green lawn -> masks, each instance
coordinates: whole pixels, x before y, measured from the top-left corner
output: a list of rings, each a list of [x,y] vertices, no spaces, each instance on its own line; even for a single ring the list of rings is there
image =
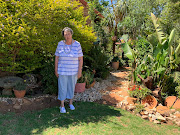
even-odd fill
[[[0,135],[23,135],[36,134],[51,135],[60,134],[67,135],[71,134],[80,135],[78,134],[87,135],[118,135],[122,134],[126,135],[130,134],[139,135],[151,135],[157,134],[161,135],[166,134],[173,134],[175,135],[180,134],[180,127],[169,125],[157,125],[148,121],[144,120],[139,117],[132,114],[124,110],[115,108],[111,106],[103,105],[95,103],[83,102],[74,103],[76,110],[72,111],[68,109],[66,114],[60,114],[58,107],[53,108],[49,108],[41,111],[35,112],[27,112],[20,115],[10,113],[8,114],[0,114]]]

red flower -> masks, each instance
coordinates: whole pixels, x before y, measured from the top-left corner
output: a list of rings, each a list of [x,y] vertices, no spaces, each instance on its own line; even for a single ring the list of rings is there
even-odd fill
[[[140,90],[141,90],[140,86],[139,89]]]

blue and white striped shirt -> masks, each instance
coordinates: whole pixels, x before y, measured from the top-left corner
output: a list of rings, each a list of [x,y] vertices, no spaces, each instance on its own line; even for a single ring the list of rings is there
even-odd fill
[[[58,44],[55,54],[57,56],[59,56],[58,65],[58,74],[63,75],[74,75],[78,73],[78,68],[79,64],[78,57],[84,56],[83,55],[83,54],[81,46],[79,42],[77,41],[76,41],[71,45],[66,45],[63,41],[59,41],[61,42],[58,42]]]

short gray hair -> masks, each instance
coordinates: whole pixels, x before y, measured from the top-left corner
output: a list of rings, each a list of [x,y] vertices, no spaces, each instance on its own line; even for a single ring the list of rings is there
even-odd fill
[[[62,31],[62,36],[64,36],[64,32],[67,31],[69,31],[73,36],[73,30],[71,28],[67,27],[65,27]]]

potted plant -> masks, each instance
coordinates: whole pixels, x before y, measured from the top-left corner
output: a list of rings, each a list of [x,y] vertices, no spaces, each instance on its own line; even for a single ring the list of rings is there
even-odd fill
[[[119,68],[119,57],[118,56],[114,56],[112,60],[112,68],[116,70]]]
[[[79,79],[78,79],[76,84],[75,87],[75,92],[84,92],[85,90],[86,83],[85,80],[85,75],[84,77],[85,72],[83,70],[82,75]]]
[[[16,83],[13,90],[16,97],[19,98],[23,98],[25,95],[27,86],[25,82],[25,79],[24,82],[19,81],[19,82]]]

